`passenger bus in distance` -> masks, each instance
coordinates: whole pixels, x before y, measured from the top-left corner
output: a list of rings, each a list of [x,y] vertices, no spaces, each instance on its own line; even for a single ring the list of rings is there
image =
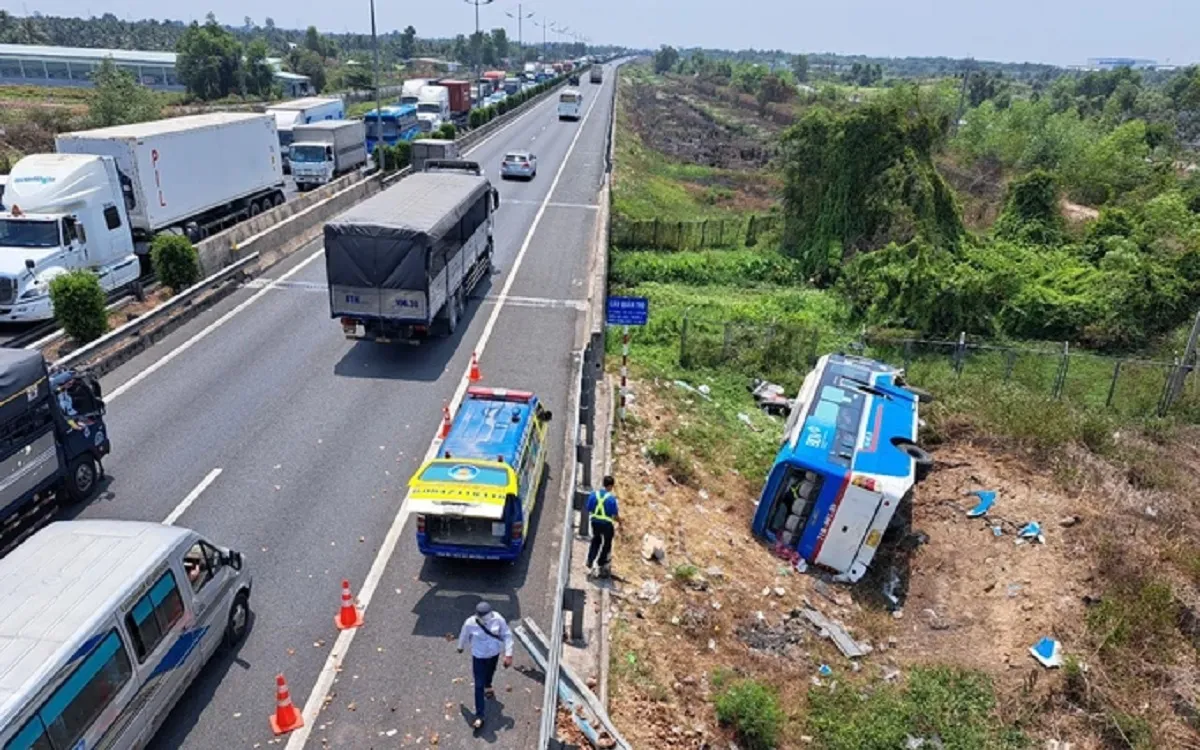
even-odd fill
[[[391,146],[403,141],[412,141],[421,131],[416,104],[400,104],[402,105],[386,106],[379,110],[371,110],[363,116],[366,127],[366,146],[368,153],[373,155],[376,145],[381,142]]]
[[[547,424],[552,417],[534,394],[524,391],[471,387],[454,417],[448,434],[440,447],[440,456],[425,463],[409,481],[411,509],[416,518],[417,540],[420,551],[427,556],[511,561],[517,559],[523,550],[541,483],[545,460]]]
[[[579,120],[582,115],[582,108],[583,96],[579,91],[572,89],[568,89],[560,92],[558,107],[558,116],[559,120]]]
[[[0,749],[9,750],[78,750],[94,748],[141,748],[147,745],[201,668],[221,644],[235,645],[248,630],[251,578],[239,553],[220,547],[188,529],[163,524],[128,521],[90,520],[51,523],[0,560]]]
[[[865,574],[885,532],[903,503],[911,503],[911,491],[932,470],[932,457],[917,444],[919,402],[930,400],[929,394],[905,383],[902,371],[882,363],[857,356],[833,354],[823,356],[804,381],[786,425],[783,440],[765,484],[752,523],[754,533],[788,554],[794,553],[808,563],[833,571],[841,581],[857,582]]]

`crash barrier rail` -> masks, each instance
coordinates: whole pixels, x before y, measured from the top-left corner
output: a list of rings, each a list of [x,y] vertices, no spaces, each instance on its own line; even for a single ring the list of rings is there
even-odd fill
[[[112,370],[236,288],[230,281],[259,274],[318,237],[326,221],[411,173],[410,166],[384,176],[377,171],[350,174],[312,191],[298,195],[284,204],[262,213],[200,242],[196,246],[204,279],[159,306],[89,344],[73,351],[56,362],[54,366],[76,366],[85,362],[98,376]],[[555,91],[560,83],[458,140],[460,151],[469,148],[490,132],[520,116]]]
[[[570,431],[574,453],[568,486],[571,490],[571,498],[564,510],[559,564],[555,587],[555,606],[552,618],[551,637],[546,640],[546,674],[539,730],[539,750],[555,750],[562,746],[557,737],[557,707],[560,696],[564,693],[565,668],[560,669],[563,646],[563,631],[566,609],[572,612],[571,637],[574,642],[582,642],[586,591],[569,587],[575,514],[584,508],[592,480],[593,453],[596,443],[595,426],[597,382],[604,376],[604,306],[606,297],[608,252],[611,226],[610,194],[616,92],[617,86],[613,85],[606,144],[605,176],[600,195],[597,238],[594,247],[595,263],[590,276],[589,301],[585,322],[588,339],[581,356],[576,355],[573,373],[574,402],[577,406]]]
[[[783,217],[778,214],[753,214],[744,218],[679,221],[613,219],[612,241],[615,246],[625,249],[647,249],[673,251],[720,247],[754,247],[764,235],[780,231],[783,226]]]
[[[1129,416],[1163,416],[1172,412],[1200,418],[1200,378],[1193,375],[1197,365],[1195,340],[1200,332],[1200,315],[1193,331],[1191,348],[1170,361],[1103,355],[1079,350],[1068,343],[1039,347],[972,340],[963,333],[954,341],[865,335],[838,338],[814,326],[788,323],[766,324],[715,320],[689,312],[676,321],[654,319],[640,334],[645,343],[669,344],[672,339],[677,343],[681,368],[698,370],[719,367],[795,387],[821,354],[839,350],[854,352],[906,368],[913,383],[982,381],[1014,383],[1051,398]]]

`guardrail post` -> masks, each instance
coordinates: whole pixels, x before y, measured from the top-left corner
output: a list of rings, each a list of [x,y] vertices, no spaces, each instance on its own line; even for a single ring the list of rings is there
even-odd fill
[[[571,610],[570,641],[576,645],[583,645],[585,640],[584,631],[584,611],[586,600],[586,591],[582,589],[568,588],[564,589],[564,608]]]
[[[580,515],[579,526],[579,533],[580,537],[586,539],[590,538],[590,527],[587,509],[587,501],[591,491],[585,488],[575,488],[573,498],[573,508],[579,511]]]

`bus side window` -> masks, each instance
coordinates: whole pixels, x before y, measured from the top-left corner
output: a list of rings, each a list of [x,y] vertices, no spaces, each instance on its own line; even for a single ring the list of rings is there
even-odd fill
[[[132,675],[132,664],[117,631],[113,629],[42,706],[38,714],[47,729],[47,734],[55,748],[72,748],[128,682]]]
[[[139,599],[126,617],[126,627],[133,643],[135,655],[141,664],[169,632],[171,628],[183,615],[183,607],[181,595],[172,572],[167,571],[159,579],[148,593]]]

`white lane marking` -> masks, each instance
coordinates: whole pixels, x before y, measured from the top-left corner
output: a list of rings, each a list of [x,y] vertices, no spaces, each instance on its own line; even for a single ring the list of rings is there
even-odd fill
[[[502,300],[497,295],[489,295],[484,298],[484,303],[504,304],[517,307],[536,308],[564,308],[585,311],[587,307],[587,302],[583,300],[559,299],[512,296]]]
[[[290,734],[285,750],[302,750],[316,722],[319,713],[358,629],[341,631],[305,702],[303,711],[304,725]],[[584,130],[582,124],[586,122],[599,98],[595,97],[577,129],[540,208],[533,219],[508,276],[474,350],[477,355],[482,356],[536,231],[557,185]],[[358,602],[365,612],[388,564],[409,516],[411,490],[406,495],[358,593]],[[451,413],[455,412],[469,384],[469,369],[463,373],[449,406]],[[442,440],[435,435],[422,462],[429,461],[436,453]]]
[[[594,204],[553,202],[546,204],[549,208],[572,209],[577,209],[595,211],[599,211],[599,206]],[[541,205],[542,201],[531,201],[519,199],[508,199],[501,202],[503,203],[521,205]]]
[[[228,312],[170,352],[144,369],[112,391],[106,399],[106,403],[110,403],[185,352],[197,343],[205,338],[270,291],[274,285],[285,281],[302,270],[309,264],[323,254],[322,248],[274,281]]]
[[[255,302],[277,285],[286,281],[324,253],[322,248],[301,262],[295,267],[265,287],[214,322],[112,391],[106,398],[106,402],[110,403],[169,363]],[[470,154],[491,140],[538,110],[543,104],[538,104],[465,151],[464,155]]]
[[[162,522],[163,525],[173,525],[204,491],[209,486],[217,479],[222,472],[222,468],[215,468],[188,494]]]

